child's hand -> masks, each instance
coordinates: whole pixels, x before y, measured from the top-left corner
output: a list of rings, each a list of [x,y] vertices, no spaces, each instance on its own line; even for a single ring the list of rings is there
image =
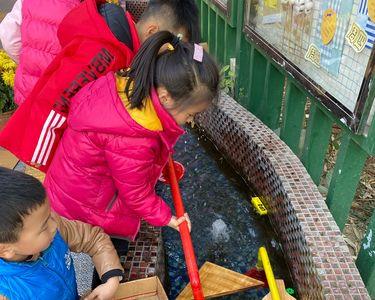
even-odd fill
[[[111,277],[113,278],[109,278],[107,282],[103,284],[100,285],[91,292],[88,296],[83,299],[86,300],[109,300],[113,299],[119,285],[119,277]]]
[[[179,225],[185,221],[186,221],[189,229],[189,233],[191,230],[191,222],[187,213],[185,213],[184,216],[181,217],[177,219],[175,216],[172,216],[170,222],[169,221],[168,226],[178,231],[179,231]]]

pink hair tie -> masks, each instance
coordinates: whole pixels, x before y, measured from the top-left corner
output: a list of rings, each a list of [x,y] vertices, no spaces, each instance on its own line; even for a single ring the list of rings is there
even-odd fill
[[[202,62],[203,58],[203,47],[201,45],[195,44],[194,45],[194,52],[193,59],[199,62]]]

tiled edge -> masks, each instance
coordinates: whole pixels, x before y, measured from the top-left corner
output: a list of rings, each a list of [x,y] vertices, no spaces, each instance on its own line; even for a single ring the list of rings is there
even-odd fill
[[[270,213],[269,217],[274,227],[277,232],[301,299],[370,299],[353,260],[337,226],[331,215],[323,198],[302,164],[282,140],[259,120],[228,96],[222,95],[218,105],[198,117],[198,124],[205,130],[207,134],[248,182],[255,187],[267,203]]]
[[[134,242],[129,243],[128,253],[124,261],[122,261],[125,271],[125,277],[127,281],[139,279],[154,276],[158,276],[163,283],[164,274],[163,249],[161,233],[161,227],[154,227],[143,221],[137,238]]]

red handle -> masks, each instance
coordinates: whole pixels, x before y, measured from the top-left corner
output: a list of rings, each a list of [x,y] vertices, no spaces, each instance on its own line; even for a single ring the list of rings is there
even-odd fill
[[[192,242],[190,234],[188,227],[187,222],[183,222],[183,223],[179,225],[179,230],[182,242],[183,249],[189,277],[194,299],[199,300],[204,299],[204,295],[200,281],[198,269],[196,259]],[[172,195],[177,217],[180,217],[184,215],[185,211],[174,167],[172,156],[170,156],[168,161],[169,167],[169,179],[171,187]]]

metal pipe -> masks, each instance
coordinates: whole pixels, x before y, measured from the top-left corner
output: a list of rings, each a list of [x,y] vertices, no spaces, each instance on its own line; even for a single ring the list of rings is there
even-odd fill
[[[193,294],[195,300],[200,300],[204,299],[204,296],[199,276],[199,273],[193,246],[187,222],[183,222],[183,223],[179,225],[179,230],[180,234],[187,268],[191,286]],[[185,211],[175,171],[172,156],[170,154],[168,163],[169,165],[169,177],[172,195],[177,217],[185,216]]]

